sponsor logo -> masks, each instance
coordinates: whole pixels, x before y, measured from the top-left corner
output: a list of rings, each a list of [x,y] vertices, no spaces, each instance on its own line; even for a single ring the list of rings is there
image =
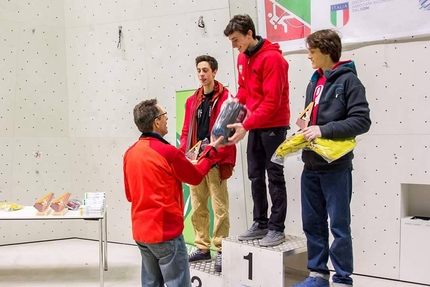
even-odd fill
[[[266,24],[266,31],[268,39],[273,42],[279,42],[302,39],[308,36],[311,32],[311,25],[310,21],[311,17],[311,0],[264,0],[265,5],[264,10],[264,17]]]

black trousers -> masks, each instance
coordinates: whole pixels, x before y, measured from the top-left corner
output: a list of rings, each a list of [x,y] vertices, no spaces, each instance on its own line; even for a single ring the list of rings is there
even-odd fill
[[[249,131],[248,138],[247,154],[248,170],[248,177],[251,182],[252,197],[254,205],[253,210],[253,217],[254,221],[259,223],[263,227],[267,226],[269,230],[284,231],[285,227],[284,223],[286,218],[287,202],[286,185],[284,175],[284,167],[275,163],[271,162],[271,158],[276,149],[285,139],[288,127],[274,127],[276,128],[255,129]],[[266,182],[266,169],[267,171],[269,192],[272,204],[270,220],[267,215],[268,211],[268,206]]]

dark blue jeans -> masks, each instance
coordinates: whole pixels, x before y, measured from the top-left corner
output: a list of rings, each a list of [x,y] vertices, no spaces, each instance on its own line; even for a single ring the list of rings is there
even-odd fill
[[[140,242],[136,242],[140,250],[142,258],[142,266],[141,273],[142,287],[161,287],[165,286],[172,287],[190,287],[191,285],[187,249],[184,240],[183,235],[182,235],[168,241],[152,244],[148,244]]]
[[[330,274],[327,264],[329,256],[334,267],[336,274],[332,277],[333,282],[352,285],[352,279],[350,276],[353,271],[353,254],[350,223],[351,223],[350,208],[350,204],[352,193],[352,168],[333,171],[315,171],[303,170],[301,180],[302,221],[305,234],[307,239],[308,259],[308,269],[322,274]],[[329,249],[328,216],[330,216],[330,230],[334,238],[334,241]]]

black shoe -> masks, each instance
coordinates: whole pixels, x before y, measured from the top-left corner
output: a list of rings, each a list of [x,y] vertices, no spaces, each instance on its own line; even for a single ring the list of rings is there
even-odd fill
[[[215,269],[216,272],[222,272],[222,253],[220,252],[218,252],[216,256],[214,269]]]
[[[211,261],[212,260],[210,252],[208,250],[205,254],[201,249],[197,249],[189,255],[189,262],[209,261]]]

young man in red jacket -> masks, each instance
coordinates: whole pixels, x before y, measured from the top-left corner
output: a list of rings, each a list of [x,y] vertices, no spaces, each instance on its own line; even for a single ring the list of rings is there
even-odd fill
[[[289,88],[288,77],[288,64],[283,56],[278,44],[273,44],[269,40],[256,36],[254,23],[249,15],[236,15],[231,20],[223,32],[232,43],[233,48],[237,48],[240,53],[237,60],[238,78],[238,91],[236,98],[248,108],[250,115],[242,124],[235,124],[228,126],[235,129],[234,135],[228,140],[233,143],[238,143],[249,130],[247,150],[248,176],[251,182],[252,195],[254,204],[253,215],[254,222],[250,229],[238,237],[239,240],[261,239],[260,246],[275,246],[285,241],[284,233],[287,204],[286,188],[284,176],[283,166],[271,162],[271,157],[278,146],[284,141],[290,122]],[[265,174],[266,170],[268,175],[269,189],[272,203],[270,219],[267,215],[268,207]]]
[[[190,185],[191,202],[193,213],[191,218],[195,233],[195,239],[194,243],[197,248],[189,257],[189,262],[202,261],[211,261],[210,248],[211,244],[209,231],[210,221],[208,202],[209,197],[211,198],[212,206],[214,213],[214,224],[212,237],[212,241],[217,251],[215,263],[215,271],[221,272],[222,268],[222,238],[229,236],[230,223],[229,214],[229,200],[227,188],[227,179],[232,175],[232,171],[236,160],[236,148],[233,144],[220,149],[218,152],[219,161],[212,167],[208,174],[199,185]],[[218,69],[218,64],[215,58],[207,55],[197,56],[195,61],[198,77],[202,86],[191,96],[186,101],[184,122],[180,139],[180,149],[186,152],[199,141],[208,141],[214,124],[220,112],[222,104],[228,97],[229,91],[219,82],[214,79]]]
[[[134,109],[134,120],[139,130],[142,134],[139,140],[126,151],[123,161],[124,181],[126,198],[131,204],[132,229],[133,237],[139,247],[142,258],[141,278],[143,287],[162,286],[183,287],[191,286],[187,249],[182,234],[184,226],[182,182],[195,185],[199,184],[215,163],[219,160],[216,147],[220,145],[220,139],[208,145],[205,149],[201,158],[195,166],[185,156],[183,152],[168,143],[163,138],[167,133],[167,114],[157,104],[157,99],[140,102]]]

